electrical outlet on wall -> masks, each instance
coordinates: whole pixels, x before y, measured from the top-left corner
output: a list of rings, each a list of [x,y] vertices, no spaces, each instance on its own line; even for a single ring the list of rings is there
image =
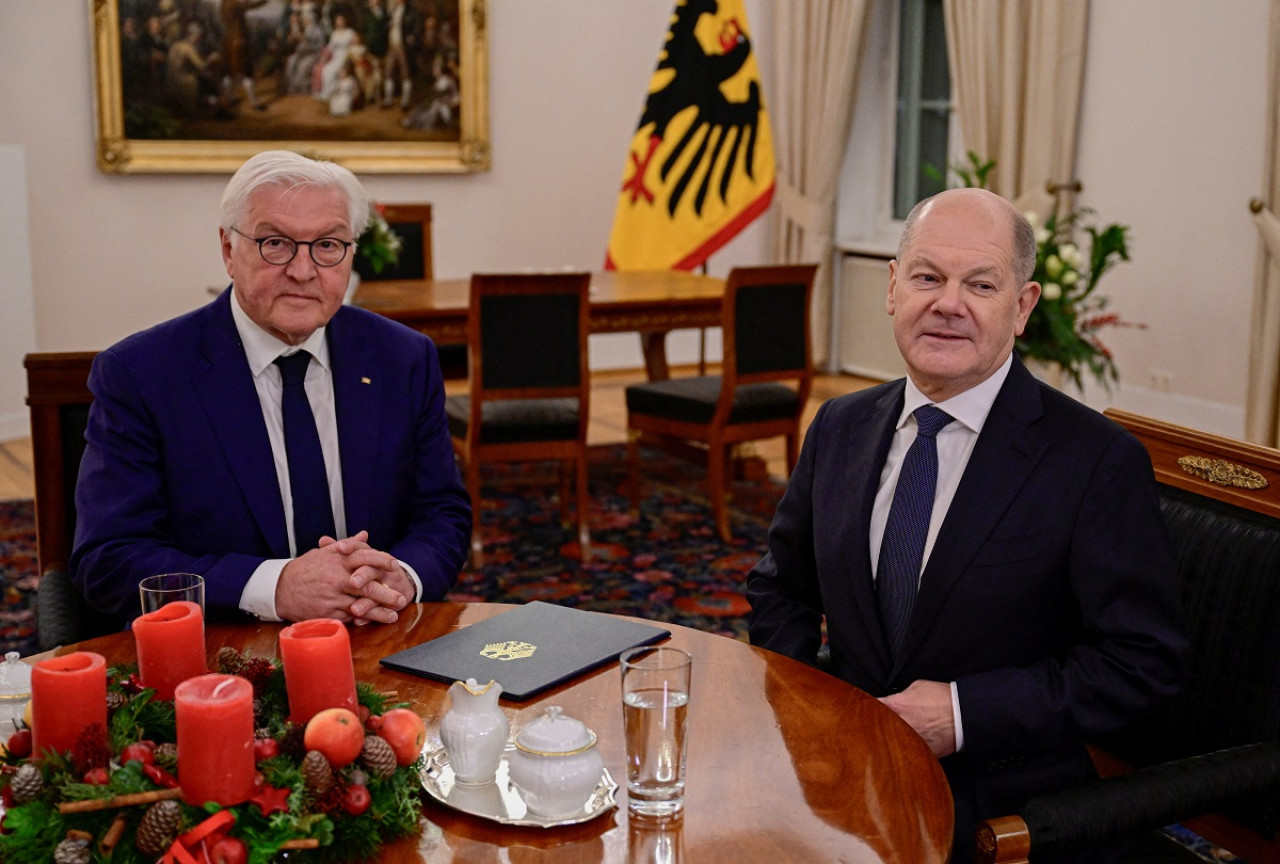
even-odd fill
[[[1160,392],[1167,392],[1171,391],[1173,382],[1173,374],[1165,370],[1152,368],[1150,371],[1150,389]]]

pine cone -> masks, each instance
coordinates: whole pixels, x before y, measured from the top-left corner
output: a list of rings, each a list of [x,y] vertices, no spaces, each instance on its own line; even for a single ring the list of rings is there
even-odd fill
[[[44,778],[39,768],[32,763],[28,762],[21,765],[11,781],[10,786],[14,800],[18,804],[25,804],[40,795],[44,788]]]
[[[89,864],[91,857],[91,851],[89,841],[81,838],[67,838],[59,843],[54,852],[54,864]]]
[[[334,781],[333,769],[324,754],[319,751],[312,750],[307,752],[302,763],[302,771],[307,788],[318,795],[322,795],[330,789]]]
[[[215,656],[215,667],[225,674],[238,675],[243,667],[244,663],[244,657],[240,652],[229,646],[221,647]]]
[[[170,742],[164,742],[156,746],[153,755],[156,764],[168,771],[172,772],[177,763],[178,756],[176,743]]]
[[[305,728],[302,724],[288,723],[286,727],[285,733],[280,742],[281,753],[299,759],[303,758],[306,752],[305,743]]]
[[[171,799],[158,802],[150,806],[143,816],[136,831],[135,844],[139,851],[147,855],[157,856],[163,854],[172,843],[177,834],[181,817],[181,808],[177,801]]]
[[[379,778],[389,777],[396,770],[397,762],[395,754],[389,743],[384,739],[375,735],[366,735],[361,754],[361,760],[370,773]]]
[[[108,713],[113,713],[127,703],[128,697],[122,692],[118,690],[108,690],[106,697],[106,702]]]

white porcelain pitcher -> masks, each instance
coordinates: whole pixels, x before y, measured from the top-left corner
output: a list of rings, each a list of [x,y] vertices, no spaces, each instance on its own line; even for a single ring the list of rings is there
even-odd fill
[[[441,720],[440,735],[457,783],[471,785],[488,783],[493,781],[509,737],[509,721],[497,702],[503,688],[495,680],[480,686],[474,678],[455,682],[449,688],[451,707]]]

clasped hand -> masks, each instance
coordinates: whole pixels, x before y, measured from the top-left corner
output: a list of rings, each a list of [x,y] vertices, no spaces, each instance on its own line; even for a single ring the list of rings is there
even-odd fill
[[[956,752],[956,737],[950,684],[941,682],[916,680],[901,692],[880,698],[880,702],[890,708],[911,726],[925,741],[935,755],[940,758]]]
[[[318,546],[290,561],[282,570],[277,584],[275,599],[277,616],[288,621],[316,618],[331,618],[363,624],[371,622],[394,623],[416,591],[411,580],[394,556],[368,545],[368,531],[362,531],[342,540],[323,536]]]

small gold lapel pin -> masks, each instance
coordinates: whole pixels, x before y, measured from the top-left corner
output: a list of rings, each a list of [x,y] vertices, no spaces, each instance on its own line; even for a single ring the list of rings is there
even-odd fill
[[[361,377],[361,383],[366,384],[371,384],[371,379],[367,377]]]

